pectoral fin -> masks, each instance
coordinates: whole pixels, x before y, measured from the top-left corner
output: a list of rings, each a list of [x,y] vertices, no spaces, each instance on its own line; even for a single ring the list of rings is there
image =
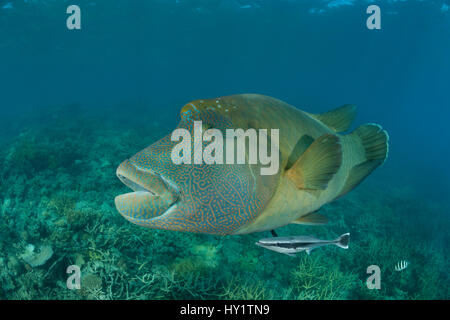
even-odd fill
[[[299,189],[316,190],[323,190],[327,188],[329,182],[340,168],[342,161],[342,154],[341,145],[338,137],[331,134],[325,134],[314,141],[286,173],[286,177],[292,181]]]
[[[292,151],[288,159],[288,162],[286,166],[286,169],[290,169],[295,162],[308,148],[314,141],[314,140],[311,136],[307,135],[303,135],[297,142]]]
[[[328,223],[328,219],[323,215],[316,213],[311,213],[307,215],[299,218],[298,219],[293,221],[292,223],[294,224],[313,225],[322,225]]]

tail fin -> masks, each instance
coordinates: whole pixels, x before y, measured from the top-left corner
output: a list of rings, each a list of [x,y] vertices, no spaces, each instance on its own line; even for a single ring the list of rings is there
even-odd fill
[[[381,126],[377,124],[367,124],[361,126],[350,134],[358,136],[365,150],[366,161],[379,160],[383,163],[386,159],[388,155],[389,136],[385,130],[383,130]]]
[[[382,129],[382,127],[376,124],[367,124],[361,126],[351,133],[350,135],[360,142],[364,150],[365,161],[363,161],[359,164],[353,167],[350,171],[344,186],[339,196],[342,196],[354,188],[368,176],[375,168],[384,163],[388,156],[389,142],[389,137],[386,131]]]
[[[336,239],[334,243],[339,247],[344,249],[348,249],[349,242],[350,238],[350,233],[346,233],[340,236],[340,237]]]

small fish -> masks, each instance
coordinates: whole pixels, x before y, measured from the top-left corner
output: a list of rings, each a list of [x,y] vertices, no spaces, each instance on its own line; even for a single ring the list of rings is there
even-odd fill
[[[276,237],[262,239],[255,243],[257,245],[265,248],[271,250],[291,256],[296,256],[294,254],[305,250],[308,254],[314,249],[321,246],[332,244],[336,245],[341,248],[346,249],[348,248],[349,241],[350,237],[350,233],[345,233],[338,238],[334,240],[323,240],[317,239],[313,237],[307,236]]]
[[[399,271],[398,272],[405,270],[408,267],[409,263],[408,261],[404,260],[399,262],[395,265],[395,271]]]

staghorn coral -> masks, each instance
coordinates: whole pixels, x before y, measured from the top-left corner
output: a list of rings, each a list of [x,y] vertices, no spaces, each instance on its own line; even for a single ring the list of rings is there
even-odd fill
[[[340,271],[339,268],[328,263],[324,263],[320,256],[313,257],[309,256],[303,256],[297,268],[292,273],[293,277],[292,281],[295,289],[294,293],[297,299],[318,299],[322,300],[337,299],[343,299],[348,298],[348,290],[352,287],[356,280],[352,274],[346,274]]]
[[[274,294],[271,290],[267,289],[265,285],[262,281],[254,280],[255,281],[248,280],[244,280],[237,278],[232,278],[223,288],[223,292],[218,296],[224,299],[235,300],[265,300],[274,298]]]

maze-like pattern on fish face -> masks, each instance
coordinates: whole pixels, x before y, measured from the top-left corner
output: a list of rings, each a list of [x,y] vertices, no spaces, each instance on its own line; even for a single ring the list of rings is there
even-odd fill
[[[165,213],[148,219],[153,214],[131,214],[128,219],[134,223],[153,228],[215,234],[231,234],[257,216],[271,196],[272,190],[266,186],[260,186],[263,182],[259,172],[259,166],[246,164],[242,165],[233,164],[229,165],[184,164],[178,165],[173,164],[170,157],[171,151],[175,143],[170,140],[170,136],[166,136],[130,159],[137,167],[150,169],[176,184],[181,198]],[[227,128],[233,128],[233,123],[225,116],[217,111],[217,104],[198,106],[192,103],[185,106],[182,110],[182,117],[179,127],[189,130],[193,138],[193,120],[200,120],[209,128],[215,128],[223,131]],[[156,210],[145,209],[146,212],[161,212],[161,206]]]

